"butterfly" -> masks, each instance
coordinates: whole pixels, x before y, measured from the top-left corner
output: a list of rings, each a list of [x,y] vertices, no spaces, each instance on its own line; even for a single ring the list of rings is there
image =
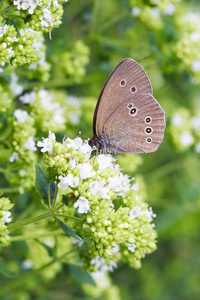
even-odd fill
[[[134,154],[139,153],[154,152],[159,146],[163,139],[165,127],[165,115],[160,105],[153,96],[152,88],[148,76],[141,65],[132,59],[126,58],[119,63],[111,73],[105,83],[102,89],[97,102],[94,114],[93,123],[93,129],[94,137],[88,141],[91,147],[95,146],[97,150],[107,153],[119,154],[128,153]]]

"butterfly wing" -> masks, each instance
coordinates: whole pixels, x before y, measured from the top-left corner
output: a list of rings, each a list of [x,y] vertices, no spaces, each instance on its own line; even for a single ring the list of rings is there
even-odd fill
[[[94,115],[93,124],[93,130],[94,134],[98,137],[102,136],[102,130],[105,123],[118,107],[123,103],[125,99],[128,101],[138,94],[148,94],[152,95],[152,88],[148,77],[146,73],[142,67],[135,60],[128,58],[121,61],[112,72],[105,83],[99,97],[96,107]]]
[[[102,129],[102,133],[106,148],[105,152],[118,153],[135,153],[152,152],[156,150],[162,141],[163,139],[165,127],[165,118],[164,113],[158,102],[156,100],[152,95],[136,95],[130,100],[123,99],[124,101],[110,116],[106,121]]]

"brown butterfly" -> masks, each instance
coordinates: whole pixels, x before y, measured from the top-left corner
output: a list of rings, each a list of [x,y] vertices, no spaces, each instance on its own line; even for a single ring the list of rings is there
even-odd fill
[[[93,125],[93,129],[94,137],[88,142],[92,146],[96,146],[97,150],[102,150],[103,153],[111,153],[115,154],[120,153],[142,153],[155,151],[163,140],[165,125],[165,117],[164,112],[157,101],[152,94],[152,89],[150,81],[142,66],[132,59],[128,58],[121,61],[112,72],[106,81],[103,87],[98,100],[94,114]]]

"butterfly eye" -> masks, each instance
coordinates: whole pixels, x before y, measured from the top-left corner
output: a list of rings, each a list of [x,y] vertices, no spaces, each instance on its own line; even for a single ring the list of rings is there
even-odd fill
[[[137,114],[138,110],[136,107],[133,107],[129,112],[129,113],[131,116],[135,116]]]
[[[145,118],[145,123],[148,124],[150,124],[152,122],[152,118],[148,116]]]
[[[130,90],[131,90],[132,94],[133,93],[136,91],[136,87],[134,86],[132,86]]]
[[[126,80],[121,80],[120,85],[123,86],[126,84]]]
[[[131,104],[130,102],[127,106],[128,109],[131,109],[133,106],[132,102]]]
[[[147,144],[148,143],[151,143],[152,141],[152,139],[150,137],[146,139]]]
[[[145,127],[145,131],[147,134],[151,134],[153,131],[153,129],[151,127],[147,127],[146,129]]]

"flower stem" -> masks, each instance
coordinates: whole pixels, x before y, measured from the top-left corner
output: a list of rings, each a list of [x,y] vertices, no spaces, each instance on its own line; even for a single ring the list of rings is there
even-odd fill
[[[74,250],[71,250],[67,252],[56,258],[51,260],[51,261],[37,269],[13,281],[5,286],[1,289],[0,290],[0,295],[1,295],[13,289],[22,284],[27,280],[34,276],[35,275],[39,273],[53,264],[58,261],[60,261],[66,256],[72,252]]]
[[[66,218],[73,220],[75,220],[83,222],[84,221],[80,218],[72,216],[67,215],[60,213],[55,213],[54,216],[58,216]]]
[[[61,230],[56,230],[52,232],[50,232],[42,233],[30,235],[31,234],[27,235],[13,236],[10,237],[11,242],[15,242],[23,240],[34,239],[44,238],[47,237],[51,236],[64,235],[63,231]]]
[[[28,218],[30,219],[23,220],[7,226],[8,230],[15,230],[26,225],[37,222],[38,221],[51,217],[53,216],[49,213],[51,212],[47,212],[45,213],[34,217]]]
[[[52,210],[53,210],[56,204],[57,197],[58,193],[58,186],[56,183],[56,189],[53,202],[52,205]]]
[[[48,183],[47,187],[48,185],[48,203],[49,209],[51,209],[51,205],[50,192],[50,183]]]

